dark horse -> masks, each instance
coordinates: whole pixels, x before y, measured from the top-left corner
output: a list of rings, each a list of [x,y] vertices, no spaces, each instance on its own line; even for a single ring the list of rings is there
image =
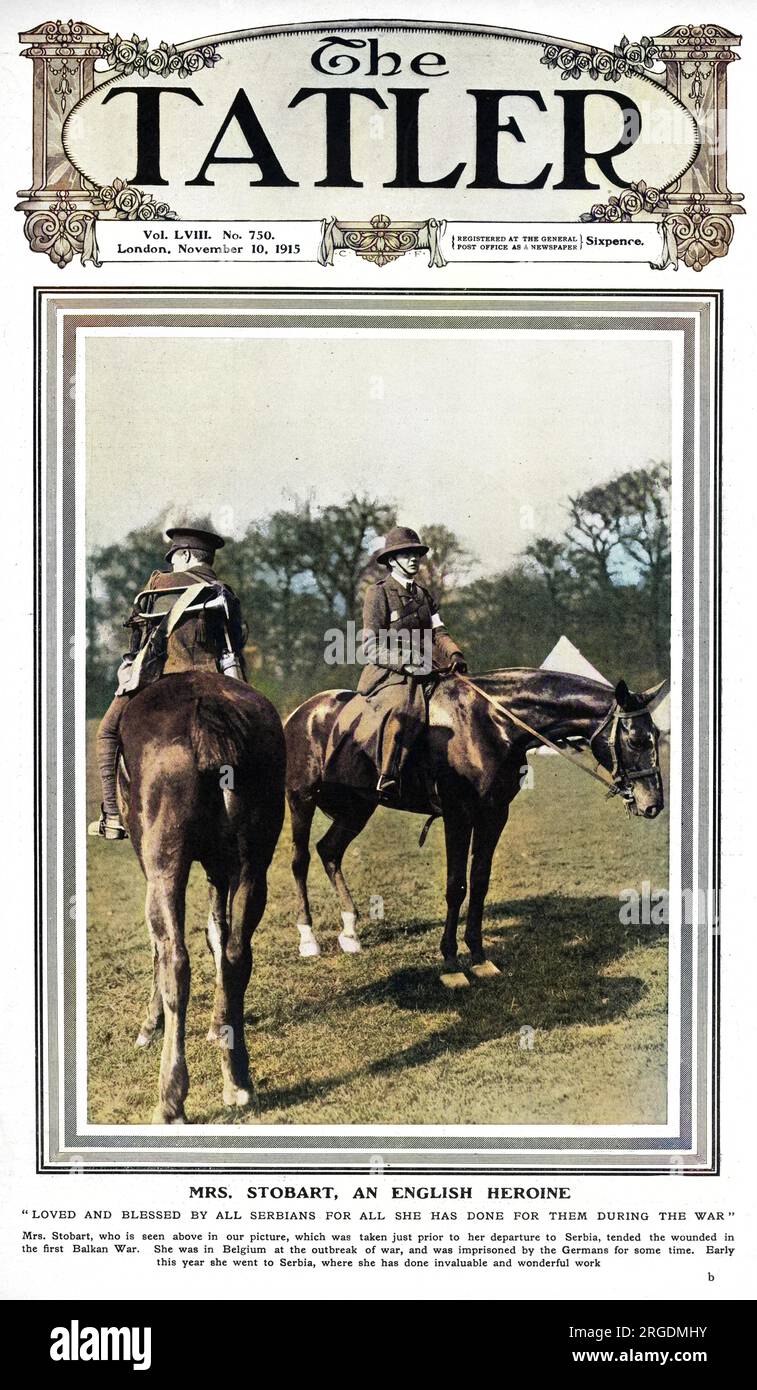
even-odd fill
[[[661,687],[634,695],[622,680],[614,690],[598,681],[540,669],[513,669],[472,677],[482,695],[463,676],[440,680],[429,700],[429,728],[419,752],[437,786],[443,814],[447,864],[446,892],[447,914],[441,945],[444,984],[454,989],[468,984],[457,957],[457,924],[467,889],[468,860],[472,842],[470,889],[465,941],[470,952],[472,973],[480,978],[499,973],[482,948],[482,917],[494,851],[508,819],[510,806],[522,784],[527,749],[539,743],[495,707],[499,702],[536,730],[559,742],[573,736],[585,741],[631,813],[654,819],[663,808],[663,786],[658,760],[658,734],[647,707]],[[360,777],[361,753],[354,751],[351,776],[324,780],[324,756],[333,722],[353,692],[329,691],[315,695],[294,711],[284,725],[287,744],[287,794],[293,827],[293,872],[297,889],[301,955],[318,955],[307,893],[310,829],[317,805],[333,820],[316,847],[341,906],[343,927],[338,942],[348,952],[360,949],[355,927],[357,912],[341,868],[344,853],[376,809],[375,771],[367,766]],[[428,775],[414,777],[410,771],[415,753],[409,758],[404,801],[397,809],[428,812]]]
[[[200,862],[208,877],[210,906],[206,937],[216,966],[216,986],[209,1040],[220,1045],[225,1105],[249,1106],[254,1094],[244,1033],[244,999],[252,968],[251,938],[265,910],[268,869],[283,822],[286,753],[281,722],[272,704],[242,682],[207,671],[166,675],[131,698],[121,724],[123,764],[119,777],[119,796],[135,850],[147,882],[146,917],[153,949],[154,988],[137,1044],[147,1046],[162,1022],[165,1029],[154,1123],[182,1123],[189,1082],[184,1046],[191,967],[184,939],[185,895],[191,863]]]

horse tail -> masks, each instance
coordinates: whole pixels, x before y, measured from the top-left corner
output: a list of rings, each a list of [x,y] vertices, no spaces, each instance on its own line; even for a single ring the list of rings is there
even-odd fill
[[[200,696],[195,700],[190,722],[190,739],[198,770],[202,772],[217,770],[221,766],[239,767],[250,760],[253,731],[249,711],[230,700],[223,700],[213,696]]]

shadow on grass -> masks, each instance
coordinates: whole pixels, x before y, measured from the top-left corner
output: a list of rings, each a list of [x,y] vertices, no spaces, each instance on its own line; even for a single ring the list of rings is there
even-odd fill
[[[439,983],[438,967],[422,966],[398,969],[372,982],[341,991],[329,1004],[309,1005],[295,1013],[299,1022],[310,1012],[332,1017],[337,1027],[340,1014],[387,1004],[398,1010],[440,1015],[445,1024],[434,1036],[338,1076],[260,1094],[262,1109],[279,1108],[320,1098],[343,1085],[373,1075],[387,1075],[425,1064],[442,1054],[462,1054],[492,1040],[518,1033],[524,1027],[547,1031],[578,1025],[597,1025],[623,1018],[642,996],[646,987],[638,977],[611,977],[602,972],[642,941],[647,947],[666,935],[665,928],[626,926],[619,921],[617,897],[567,897],[548,895],[488,904],[484,936],[488,955],[502,972],[501,977],[452,993]],[[441,921],[413,923],[396,933],[399,938],[443,927]],[[365,935],[368,948],[393,939],[383,928]]]

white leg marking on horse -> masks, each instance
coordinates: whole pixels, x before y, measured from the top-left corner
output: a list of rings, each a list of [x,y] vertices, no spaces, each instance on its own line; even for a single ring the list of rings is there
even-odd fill
[[[214,961],[217,981],[220,980],[222,953],[222,941],[221,916],[211,907],[208,918],[207,927],[207,937]],[[215,1025],[211,1023],[207,1036],[207,1041],[213,1043],[219,1041],[219,1034]]]
[[[313,958],[320,955],[320,947],[313,933],[312,928],[309,924],[297,924],[300,939],[299,944],[299,953],[302,958]]]
[[[209,913],[207,928],[207,937],[214,960],[217,973],[220,969],[221,962],[222,944],[221,926],[219,918],[212,908]]]
[[[155,1108],[153,1112],[151,1123],[159,1125],[167,1125],[186,1124],[186,1119],[182,1116],[172,1119],[167,1119],[163,1114],[159,1103]]]
[[[257,1105],[255,1090],[237,1087],[231,1082],[225,1082],[223,1089],[223,1101],[226,1106],[246,1109]]]
[[[357,916],[355,912],[349,911],[341,911],[343,929],[338,938],[339,947],[347,954],[354,954],[361,951],[361,945],[357,936],[356,927]]]

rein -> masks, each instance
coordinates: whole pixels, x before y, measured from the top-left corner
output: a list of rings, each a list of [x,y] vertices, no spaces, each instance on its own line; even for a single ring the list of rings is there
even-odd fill
[[[589,746],[612,718],[612,732],[608,740],[613,761],[613,775],[599,765],[594,769],[588,767],[578,754],[561,747],[547,736],[534,728],[497,699],[491,696],[466,675],[458,674],[458,678],[468,685],[497,711],[538,741],[551,749],[584,773],[601,783],[606,789],[607,796],[623,795],[622,781],[650,774],[627,772],[619,764],[616,747],[616,735],[620,720],[644,713],[645,710],[625,712],[614,704],[588,739]]]

